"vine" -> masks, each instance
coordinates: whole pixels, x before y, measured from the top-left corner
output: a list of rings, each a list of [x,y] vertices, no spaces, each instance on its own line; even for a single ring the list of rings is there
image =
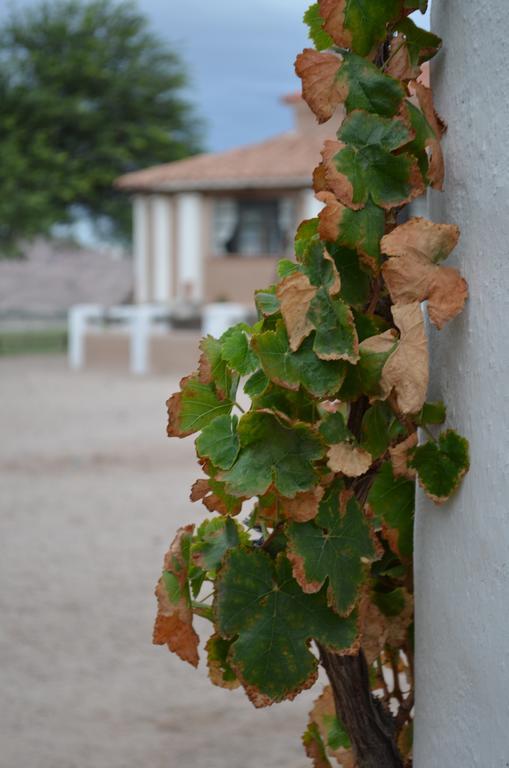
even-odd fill
[[[445,127],[434,111],[431,90],[418,80],[422,65],[440,49],[440,38],[417,27],[408,14],[426,10],[427,0],[319,0],[305,15],[315,47],[298,55],[295,68],[302,81],[303,96],[321,123],[332,118],[341,104],[345,114],[335,140],[326,141],[314,178],[314,193],[325,204],[317,219],[302,222],[295,239],[296,260],[279,262],[279,283],[255,293],[258,322],[233,326],[220,338],[203,338],[198,370],[182,380],[179,392],[168,399],[168,436],[184,437],[195,433],[198,459],[205,476],[194,483],[190,500],[201,501],[214,517],[180,529],[168,552],[157,589],[158,609],[153,639],[197,667],[199,638],[193,627],[193,614],[207,618],[214,627],[205,648],[211,682],[227,688],[242,687],[257,708],[292,698],[315,683],[321,662],[331,682],[316,701],[303,742],[316,768],[324,768],[336,761],[346,768],[390,768],[411,764],[413,705],[413,517],[416,478],[429,497],[439,505],[454,493],[469,466],[468,442],[450,428],[436,436],[436,427],[447,420],[443,403],[427,403],[428,351],[421,303],[426,300],[429,319],[439,330],[460,312],[468,295],[467,285],[456,270],[440,265],[458,243],[458,227],[403,216],[403,207],[430,187],[442,188],[444,167],[440,139]],[[428,441],[418,445],[418,428]]]

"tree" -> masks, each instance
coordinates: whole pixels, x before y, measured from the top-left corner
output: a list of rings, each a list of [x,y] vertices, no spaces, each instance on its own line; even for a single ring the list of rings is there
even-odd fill
[[[19,240],[46,233],[57,223],[68,223],[78,215],[85,215],[106,227],[112,237],[127,237],[130,226],[130,208],[128,200],[113,188],[113,180],[121,174],[154,164],[176,160],[199,150],[200,125],[183,93],[188,78],[179,57],[151,32],[147,21],[130,2],[115,3],[110,0],[49,0],[21,13],[13,10],[0,35],[0,250],[10,252]]]

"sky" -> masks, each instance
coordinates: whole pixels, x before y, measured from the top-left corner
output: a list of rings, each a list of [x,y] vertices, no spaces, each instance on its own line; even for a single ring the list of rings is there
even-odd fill
[[[312,0],[260,0],[240,2],[236,0],[187,0],[178,3],[174,0],[138,0],[140,8],[146,13],[160,36],[177,47],[185,61],[191,78],[190,94],[206,121],[206,148],[217,151],[261,140],[292,128],[292,113],[288,107],[279,102],[282,95],[300,90],[300,83],[293,71],[294,58],[309,42],[302,16]],[[416,20],[422,27],[428,22],[419,13]]]
[[[180,53],[190,77],[188,96],[205,122],[204,140],[205,150],[219,151],[261,140],[292,128],[292,110],[280,102],[281,96],[300,90],[300,83],[293,71],[294,58],[309,43],[302,17],[312,0],[213,0],[137,0],[138,7],[146,15],[153,30],[170,46]],[[5,11],[10,4],[19,7],[32,5],[37,0],[9,0],[4,4],[0,1]],[[421,26],[427,25],[428,18],[416,13],[416,19]]]

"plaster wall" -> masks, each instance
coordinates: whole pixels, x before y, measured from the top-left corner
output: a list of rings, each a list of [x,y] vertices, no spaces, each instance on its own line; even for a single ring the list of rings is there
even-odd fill
[[[431,397],[445,399],[449,423],[470,440],[472,467],[457,496],[440,509],[418,495],[416,526],[416,701],[415,768],[506,768],[509,764],[509,331],[509,103],[506,90],[509,61],[507,0],[433,0],[432,29],[444,38],[444,49],[431,70],[437,108],[450,126],[444,141],[447,165],[446,192],[430,196],[430,217],[437,222],[457,222],[463,231],[456,258],[470,285],[471,296],[464,313],[441,332],[431,331]]]

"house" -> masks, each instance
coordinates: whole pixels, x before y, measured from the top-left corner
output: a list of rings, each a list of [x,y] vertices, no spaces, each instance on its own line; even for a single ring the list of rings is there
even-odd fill
[[[265,286],[274,280],[277,260],[291,254],[295,230],[301,219],[313,217],[320,208],[311,191],[311,174],[319,161],[324,139],[333,135],[334,127],[317,125],[315,118],[299,95],[291,95],[283,100],[294,111],[294,130],[259,143],[215,154],[204,154],[125,175],[117,181],[117,187],[131,194],[133,203],[134,285],[135,302],[165,304],[189,302],[199,306],[212,302],[237,302],[251,304],[254,288]]]
[[[76,306],[69,315],[69,359],[71,367],[80,369],[83,365],[120,366],[137,373],[151,371],[183,373],[194,365],[200,335],[209,333],[220,335],[230,324],[249,317],[253,312],[253,292],[275,281],[277,260],[293,256],[294,234],[300,221],[315,216],[322,206],[315,198],[312,189],[312,171],[320,161],[324,139],[333,137],[341,115],[323,127],[318,126],[314,116],[298,94],[283,99],[294,112],[294,130],[259,143],[219,153],[204,154],[124,175],[116,181],[117,188],[131,195],[133,206],[133,304],[107,308],[97,305]]]

